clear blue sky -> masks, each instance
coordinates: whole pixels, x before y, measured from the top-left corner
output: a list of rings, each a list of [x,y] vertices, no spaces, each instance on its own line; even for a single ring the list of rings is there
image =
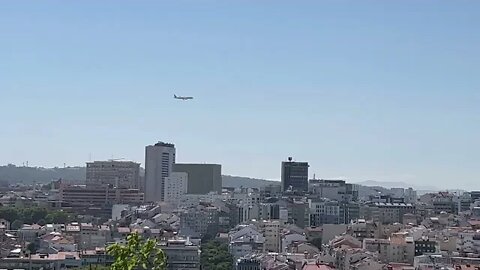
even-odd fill
[[[452,188],[480,189],[480,1],[359,1],[346,1],[120,1],[2,1],[0,9],[0,164],[28,162],[35,166],[83,165],[90,155],[96,160],[120,157],[144,162],[144,146],[160,140],[176,143],[178,162],[208,162],[221,163],[226,174],[279,179],[281,161],[289,156],[311,162],[311,174],[322,178],[344,177],[353,181],[368,180],[396,181]],[[196,96],[192,103],[173,100],[173,93]]]

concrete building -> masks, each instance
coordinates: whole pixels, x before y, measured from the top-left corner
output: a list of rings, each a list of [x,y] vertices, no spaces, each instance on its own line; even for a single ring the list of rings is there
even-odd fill
[[[264,248],[266,252],[280,252],[281,250],[281,226],[280,221],[276,220],[275,221],[271,220],[269,221],[264,221],[260,223],[265,239],[265,241]]]
[[[176,172],[172,172],[171,175],[165,178],[164,201],[167,202],[176,203],[187,193],[188,177],[188,173]]]
[[[260,203],[259,206],[259,210],[258,219],[263,220],[279,220],[280,218],[280,205],[277,203]]]
[[[309,199],[310,217],[310,223],[309,225],[313,227],[318,226],[325,224],[339,224],[341,220],[341,205],[336,201],[325,199]]]
[[[372,219],[373,221],[380,222],[384,224],[403,223],[403,217],[407,214],[415,214],[415,205],[411,204],[401,203],[386,203],[379,202],[366,205],[363,206],[362,216],[367,219]]]
[[[415,203],[417,200],[417,193],[414,189],[410,187],[411,188],[405,189],[404,198],[405,203]]]
[[[173,166],[173,172],[182,172],[188,174],[188,183],[187,194],[207,194],[211,192],[215,192],[220,194],[222,190],[222,186],[221,165],[217,164],[180,164],[178,163]]]
[[[281,171],[281,177],[282,191],[287,191],[290,189],[293,191],[308,192],[308,169],[309,167],[308,162],[294,162],[290,156],[288,161],[282,162]]]
[[[160,242],[159,246],[165,253],[167,257],[167,265],[166,270],[179,270],[188,269],[197,270],[201,269],[200,262],[200,248],[198,245],[194,244],[188,239],[171,239],[171,240]]]
[[[309,190],[311,193],[319,195],[322,198],[326,198],[337,201],[342,202],[350,202],[358,200],[358,189],[356,185],[347,183],[343,180],[334,180],[314,179],[309,180]]]
[[[145,171],[145,200],[148,202],[156,202],[164,200],[165,178],[170,176],[175,162],[175,146],[169,143],[159,142],[153,145],[146,146]]]
[[[243,258],[237,260],[235,266],[235,270],[261,270],[260,263],[259,261],[255,259]]]
[[[135,162],[129,161],[110,160],[106,161],[101,161],[87,162],[86,167],[86,182],[87,186],[107,186],[120,188],[135,189],[139,188],[140,184],[139,182],[140,176],[140,164]]]
[[[358,219],[354,221],[353,221],[348,225],[347,230],[347,234],[348,234],[356,238],[361,241],[366,238],[379,238],[378,229],[377,231],[378,226],[375,222],[371,221],[367,221],[364,219]]]
[[[144,194],[137,189],[127,189],[107,187],[90,187],[74,185],[65,185],[61,187],[59,194],[61,203],[65,205],[65,209],[72,209],[79,212],[85,213],[92,210],[92,214],[99,215],[105,214],[110,216],[112,212],[112,208],[114,204],[120,204],[139,205],[144,202]]]
[[[180,219],[180,235],[185,236],[199,237],[203,237],[207,235],[215,236],[218,231],[219,221],[219,211],[217,207],[211,206],[206,206],[200,205],[194,208],[185,209],[179,213]]]
[[[263,252],[265,240],[265,238],[258,228],[254,225],[251,224],[247,225],[238,225],[228,233],[229,241],[229,249],[231,254],[236,258],[240,258],[248,255],[255,254]]]
[[[363,249],[367,250],[371,252],[376,252],[379,256],[379,260],[385,263],[389,263],[393,262],[400,263],[406,263],[413,264],[415,255],[415,245],[414,241],[412,237],[408,236],[408,233],[395,233],[388,239],[367,239],[369,238],[363,240]]]

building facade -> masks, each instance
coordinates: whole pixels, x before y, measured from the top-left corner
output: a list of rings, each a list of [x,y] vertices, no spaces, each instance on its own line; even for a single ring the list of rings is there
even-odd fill
[[[292,158],[289,158],[289,161],[282,162],[281,173],[281,177],[282,191],[286,191],[290,190],[294,191],[307,192],[308,190],[308,169],[309,167],[308,162],[296,162],[292,161]]]
[[[207,194],[213,192],[220,194],[222,190],[221,164],[182,164],[178,163],[173,166],[173,171],[187,173],[188,175],[188,181],[187,194]]]
[[[347,183],[343,180],[334,180],[314,179],[309,180],[309,190],[311,193],[319,195],[322,198],[327,198],[332,200],[336,200],[340,202],[350,202],[358,200],[358,190],[357,186],[353,184]]]
[[[107,160],[109,161],[101,161],[87,162],[86,167],[86,182],[87,186],[107,186],[120,188],[135,189],[139,188],[140,184],[139,182],[140,178],[140,164],[135,162],[129,161]]]
[[[91,187],[71,185],[66,185],[61,187],[59,195],[60,195],[60,200],[66,209],[72,209],[81,212],[89,212],[91,211],[97,215],[104,214],[111,215],[113,205],[118,204],[139,205],[144,202],[144,194],[137,189],[126,189],[107,187]]]
[[[188,173],[176,172],[172,172],[171,175],[165,178],[164,201],[167,202],[175,203],[179,201],[182,197],[184,195],[187,193],[188,177]]]
[[[145,202],[153,202],[164,201],[165,182],[165,178],[169,177],[172,171],[175,160],[175,146],[169,143],[159,142],[153,145],[146,146],[145,171]]]
[[[167,258],[167,263],[166,270],[181,270],[186,269],[197,270],[201,269],[200,262],[200,247],[190,242],[189,239],[172,239],[164,242],[161,242],[159,247],[164,251]]]

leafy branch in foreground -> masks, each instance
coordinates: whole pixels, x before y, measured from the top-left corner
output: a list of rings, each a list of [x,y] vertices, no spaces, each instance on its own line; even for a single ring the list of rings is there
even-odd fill
[[[166,256],[163,250],[156,246],[157,242],[155,240],[151,239],[145,241],[140,237],[138,233],[134,233],[127,236],[127,245],[117,244],[110,245],[107,249],[107,254],[114,256],[114,262],[111,266],[111,270],[132,270],[141,269],[164,270],[166,267]]]

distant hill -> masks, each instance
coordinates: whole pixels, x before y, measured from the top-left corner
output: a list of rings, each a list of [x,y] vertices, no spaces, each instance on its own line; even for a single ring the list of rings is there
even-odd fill
[[[47,183],[53,180],[63,179],[74,182],[84,183],[86,176],[86,167],[80,167],[53,168],[31,167],[27,167],[10,165],[0,166],[0,183],[8,183],[12,184],[19,183],[29,184],[34,183]],[[370,181],[356,182],[359,192],[359,196],[364,198],[379,192],[386,193],[388,188],[397,187],[406,188],[411,187],[417,190],[418,193],[424,193],[428,191],[434,191],[439,190],[434,187],[410,185],[402,182],[384,182],[368,180]],[[259,188],[273,184],[280,185],[279,181],[261,179],[227,175],[222,175],[223,187],[248,187]]]
[[[372,186],[388,188],[408,188],[410,187],[416,190],[424,190],[433,191],[440,190],[436,187],[432,186],[422,186],[409,184],[402,182],[394,182],[382,181],[366,180],[368,181],[363,181],[355,183],[360,185],[367,186]]]
[[[53,180],[63,179],[75,182],[84,182],[86,177],[86,167],[49,168],[35,167],[27,167],[11,165],[7,165],[5,166],[0,166],[0,182],[7,182],[11,184],[19,183],[30,184],[34,182],[37,183],[47,183]],[[279,184],[279,182],[260,179],[251,178],[236,176],[222,175],[223,186],[228,187],[253,187],[257,188],[273,184]],[[140,174],[144,174],[144,170],[142,169]]]
[[[224,175],[222,177],[223,187],[233,187],[235,188],[244,187],[259,188],[267,186],[272,184],[276,185],[280,185],[279,181],[268,180],[252,178],[236,176]]]
[[[85,182],[86,172],[85,167],[77,167],[55,168],[29,167],[18,167],[14,165],[9,165],[5,166],[0,166],[0,182],[7,182],[11,184],[19,183],[30,184],[34,182],[37,183],[47,183],[53,180],[63,179],[76,182]]]

